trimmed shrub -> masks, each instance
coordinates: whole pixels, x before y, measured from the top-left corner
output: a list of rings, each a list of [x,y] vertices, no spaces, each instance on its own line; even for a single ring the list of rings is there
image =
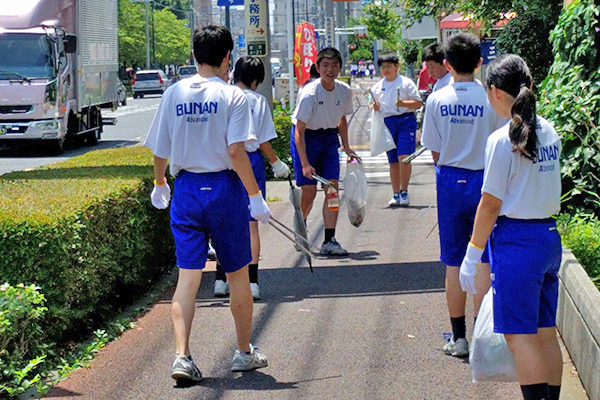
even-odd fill
[[[154,209],[149,200],[153,176],[152,153],[142,146],[94,151],[73,159],[29,172],[17,172],[0,177],[0,274],[7,283],[37,284],[46,296],[48,311],[43,327],[47,340],[62,343],[87,336],[99,322],[105,320],[146,290],[153,279],[160,275],[172,263],[173,249],[168,212]]]
[[[563,244],[569,248],[600,290],[600,220],[590,215],[582,215],[570,216],[566,214],[561,214],[558,219],[558,226],[561,233]]]

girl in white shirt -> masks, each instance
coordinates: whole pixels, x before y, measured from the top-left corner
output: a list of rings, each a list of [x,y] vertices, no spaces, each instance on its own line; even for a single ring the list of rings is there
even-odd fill
[[[510,122],[489,137],[486,148],[484,181],[481,200],[476,214],[472,237],[460,269],[461,288],[468,292],[475,293],[474,275],[485,246],[489,239],[494,312],[494,331],[504,334],[509,348],[513,354],[524,400],[538,399],[559,400],[562,372],[562,358],[556,335],[556,313],[558,297],[558,272],[561,260],[561,241],[553,216],[559,212],[561,188],[559,159],[561,146],[560,139],[550,123],[536,115],[536,100],[532,88],[533,83],[528,67],[520,56],[502,55],[488,66],[486,84],[489,101],[500,117],[511,118]]]

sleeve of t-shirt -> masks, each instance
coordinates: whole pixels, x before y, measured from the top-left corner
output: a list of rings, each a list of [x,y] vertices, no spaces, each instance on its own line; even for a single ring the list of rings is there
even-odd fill
[[[510,147],[510,142],[503,140],[494,136],[489,137],[487,142],[485,154],[484,180],[483,182],[482,191],[491,195],[503,201],[503,199],[507,190],[513,154]]]
[[[349,115],[353,113],[354,109],[352,92],[351,89],[348,88],[348,95],[346,103],[344,110],[344,114],[342,115]]]
[[[261,123],[260,130],[256,132],[260,143],[261,144],[276,138],[277,136],[272,116],[271,110],[267,102],[266,98],[261,96],[260,99],[260,119]]]
[[[249,102],[241,89],[234,87],[233,93],[229,105],[229,118],[227,130],[227,144],[228,146],[234,143],[257,140],[252,122]]]
[[[437,152],[441,152],[442,142],[442,138],[435,119],[435,104],[429,97],[425,109],[425,115],[423,123],[422,132],[422,140],[423,146],[432,151]]]
[[[144,143],[144,146],[148,147],[153,153],[157,157],[166,159],[170,157],[171,153],[171,146],[172,142],[171,137],[171,121],[173,116],[168,113],[169,106],[168,105],[170,97],[167,92],[162,98],[158,107]]]
[[[305,123],[309,122],[312,116],[314,100],[315,100],[315,95],[312,91],[307,88],[300,93],[298,103],[292,117],[296,120],[299,120]]]
[[[417,87],[412,80],[409,80],[406,88],[407,90],[408,99],[411,100],[422,101],[422,99],[418,91]]]

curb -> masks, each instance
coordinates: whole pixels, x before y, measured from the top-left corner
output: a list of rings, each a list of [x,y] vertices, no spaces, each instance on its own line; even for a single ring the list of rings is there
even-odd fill
[[[588,394],[590,400],[600,400],[600,380],[599,376],[600,366],[600,293],[569,249],[563,247],[562,264],[559,273],[559,296],[557,316],[557,326],[567,349],[579,373],[579,377]]]

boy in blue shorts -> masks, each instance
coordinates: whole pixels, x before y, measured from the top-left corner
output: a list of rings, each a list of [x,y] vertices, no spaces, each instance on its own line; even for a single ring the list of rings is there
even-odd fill
[[[467,295],[460,289],[459,270],[472,230],[476,210],[481,196],[486,140],[499,124],[499,117],[488,102],[485,89],[474,80],[474,72],[481,64],[479,39],[470,34],[460,33],[451,37],[446,47],[444,64],[454,79],[454,83],[432,93],[427,99],[423,129],[423,145],[432,151],[434,160],[439,168],[436,186],[441,259],[446,266],[446,294],[453,335],[443,349],[446,354],[458,357],[467,357],[469,353],[466,337],[465,308]],[[477,293],[474,297],[474,308],[476,317],[483,297],[490,285],[488,256],[484,253],[478,274]]]
[[[417,121],[415,111],[423,105],[416,85],[411,79],[398,74],[399,60],[395,53],[382,54],[377,61],[384,78],[377,82],[371,89],[374,99],[373,110],[382,114],[386,126],[392,135],[397,148],[387,151],[393,195],[388,204],[390,207],[405,206],[409,205],[408,187],[412,170],[412,165],[401,161],[416,151],[416,141]]]
[[[173,200],[171,204],[171,229],[174,237],[179,276],[172,302],[172,319],[174,327],[177,355],[173,364],[171,375],[176,381],[200,381],[202,377],[190,354],[189,337],[194,316],[196,296],[205,264],[210,237],[229,281],[231,296],[231,309],[236,327],[237,345],[232,362],[232,371],[246,371],[268,366],[267,359],[250,344],[253,305],[247,266],[251,260],[250,235],[248,221],[248,196],[251,216],[263,223],[269,222],[270,211],[259,190],[244,146],[245,142],[257,140],[251,126],[250,109],[246,97],[240,88],[226,84],[220,77],[227,71],[233,42],[230,32],[225,27],[211,25],[195,30],[193,39],[194,54],[199,66],[199,74],[174,84],[164,94],[144,144],[154,152],[155,186],[151,195],[153,205],[158,208],[168,208],[171,191],[166,181],[165,172],[168,164],[175,179]]]
[[[348,144],[348,130],[346,116],[353,112],[351,88],[346,84],[336,80],[340,72],[342,63],[341,55],[337,49],[331,47],[323,49],[318,53],[316,63],[320,77],[302,88],[292,119],[296,122],[295,131],[290,143],[290,147],[297,184],[302,189],[301,206],[305,220],[312,208],[316,193],[316,182],[311,175],[316,174],[331,181],[333,187],[337,190],[339,181],[340,165],[338,151],[340,137],[345,153],[351,158],[360,159]],[[326,199],[323,205],[323,216],[325,228],[325,238],[319,254],[340,256],[347,255],[347,251],[335,240],[335,229],[339,212],[328,209]]]

